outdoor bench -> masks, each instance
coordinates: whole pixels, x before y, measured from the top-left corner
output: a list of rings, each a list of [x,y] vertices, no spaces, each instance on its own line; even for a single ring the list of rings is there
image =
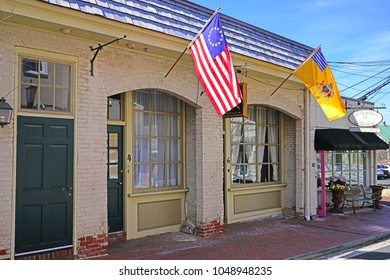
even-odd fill
[[[366,193],[364,188],[362,184],[357,186],[353,186],[348,190],[344,192],[344,199],[342,207],[342,209],[345,203],[345,202],[350,203],[352,203],[353,211],[355,214],[355,202],[362,202],[361,208],[363,208],[365,203],[369,203],[373,205],[374,210],[376,210],[375,206],[374,205],[375,200],[377,199],[370,195],[370,196]]]

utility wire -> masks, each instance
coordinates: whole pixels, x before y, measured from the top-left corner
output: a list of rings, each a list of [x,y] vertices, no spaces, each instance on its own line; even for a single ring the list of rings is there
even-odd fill
[[[355,73],[341,70],[336,68],[337,69],[333,68],[332,67],[332,71],[344,73],[349,74],[338,78],[341,79],[347,77],[353,76],[368,77],[373,77],[371,76],[360,74]],[[365,70],[365,72],[372,72],[377,73],[377,71],[369,70]]]
[[[334,62],[328,61],[328,64],[337,64],[344,65],[361,66],[371,66],[386,65],[390,65],[390,60],[377,60],[379,61],[375,61],[357,62]]]
[[[357,85],[361,84],[370,79],[390,69],[390,67],[388,68],[386,68],[386,69],[379,72],[374,75],[371,76],[366,79],[363,80],[355,84],[344,89],[340,91],[340,93]]]
[[[384,78],[376,83],[375,83],[367,88],[361,91],[361,93],[363,93],[367,91],[371,88],[381,83],[385,83],[387,80],[388,78],[389,80],[390,76],[386,76],[388,77]],[[353,96],[353,98],[355,97],[357,96]]]
[[[367,100],[367,98],[371,95],[375,94],[384,87],[389,84],[390,84],[390,76],[386,79],[387,80],[375,88],[365,94],[359,98],[357,99],[362,100]]]

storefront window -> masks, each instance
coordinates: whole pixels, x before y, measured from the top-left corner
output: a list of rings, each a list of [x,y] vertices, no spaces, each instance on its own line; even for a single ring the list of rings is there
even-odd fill
[[[134,94],[134,189],[144,189],[180,186],[181,182],[180,178],[182,165],[182,157],[181,152],[182,144],[182,140],[180,128],[182,114],[180,108],[180,100],[163,92],[152,90],[137,90]]]
[[[348,180],[351,185],[357,185],[364,184],[366,180],[367,169],[366,164],[367,160],[367,153],[363,151],[327,151],[325,158],[325,169],[326,183],[328,183],[331,177],[343,177]]]
[[[280,163],[279,159],[280,143],[280,121],[279,112],[270,108],[259,106],[248,106],[248,117],[244,118],[240,117],[231,119],[230,125],[231,133],[230,137],[231,147],[231,167],[232,173],[231,182],[234,184],[244,184],[268,182],[275,181],[279,181],[280,175]]]

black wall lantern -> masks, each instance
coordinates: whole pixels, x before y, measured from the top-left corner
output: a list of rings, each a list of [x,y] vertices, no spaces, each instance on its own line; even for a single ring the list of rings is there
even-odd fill
[[[6,101],[3,96],[0,101],[0,123],[1,127],[10,123],[13,109]]]

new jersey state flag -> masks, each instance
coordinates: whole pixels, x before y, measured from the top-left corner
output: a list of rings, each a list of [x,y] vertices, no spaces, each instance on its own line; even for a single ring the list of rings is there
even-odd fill
[[[228,47],[220,21],[218,12],[204,28],[189,49],[192,55],[198,77],[217,113],[220,116],[229,111],[242,102],[242,97],[237,79]]]
[[[294,72],[294,73],[305,85],[314,97],[328,119],[330,121],[346,116],[346,108],[340,96],[335,80],[322,52],[319,46]]]

